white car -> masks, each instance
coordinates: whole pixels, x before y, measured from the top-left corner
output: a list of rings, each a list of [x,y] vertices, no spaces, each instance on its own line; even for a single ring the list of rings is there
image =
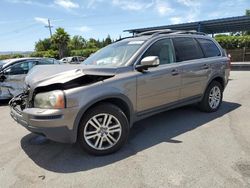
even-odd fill
[[[3,99],[9,99],[16,95],[17,95],[23,91],[24,81],[27,74],[35,65],[42,65],[57,64],[61,64],[60,62],[52,58],[15,58],[17,59],[12,59],[4,60],[0,62],[0,100]]]
[[[62,63],[76,64],[80,64],[82,62],[87,58],[79,56],[78,56],[75,56],[71,57],[65,57],[60,60]]]

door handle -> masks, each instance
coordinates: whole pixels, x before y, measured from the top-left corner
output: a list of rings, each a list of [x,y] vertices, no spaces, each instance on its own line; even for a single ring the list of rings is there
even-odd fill
[[[178,70],[174,69],[171,71],[172,76],[175,76],[179,74]]]
[[[208,64],[204,64],[202,67],[202,69],[209,69],[209,68]]]

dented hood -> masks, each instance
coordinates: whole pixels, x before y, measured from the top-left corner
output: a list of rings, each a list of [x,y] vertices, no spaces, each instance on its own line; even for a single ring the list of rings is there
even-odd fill
[[[40,66],[36,66],[30,71],[25,80],[26,84],[33,88],[37,87],[41,87],[49,85],[58,84],[64,84],[79,78],[84,79],[84,77],[88,77],[89,78],[92,76],[96,78],[101,77],[111,77],[115,75],[117,70],[117,68],[106,68],[97,66],[83,65],[44,65]]]

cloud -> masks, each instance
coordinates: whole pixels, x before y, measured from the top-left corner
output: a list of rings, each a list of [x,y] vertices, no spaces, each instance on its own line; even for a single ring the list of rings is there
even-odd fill
[[[82,27],[75,28],[75,30],[86,33],[87,32],[91,31],[93,29],[87,26],[80,26]]]
[[[6,2],[16,4],[22,4],[30,6],[32,5],[36,6],[45,7],[52,7],[52,3],[47,4],[43,2],[36,0],[5,0]]]
[[[47,25],[48,23],[48,18],[36,17],[35,16],[34,20],[40,23]]]
[[[197,20],[199,17],[201,10],[201,1],[197,0],[177,0],[178,3],[189,8],[189,10],[186,16],[185,17],[187,22],[190,22],[197,21]]]
[[[179,1],[179,3],[189,7],[191,7],[199,5],[201,3],[197,0],[177,0],[178,3]]]
[[[154,2],[152,1],[148,3],[145,2],[140,0],[141,1],[135,0],[112,0],[112,3],[113,5],[118,7],[124,10],[131,10],[136,11],[140,10],[147,9],[153,6]]]
[[[165,1],[163,1],[157,0],[155,3],[155,8],[158,13],[160,16],[164,16],[173,12],[174,10],[175,9],[171,8],[169,4]]]
[[[172,24],[176,24],[183,23],[183,19],[180,17],[171,17],[170,20]]]
[[[99,3],[103,2],[105,0],[89,0],[88,5],[87,3],[87,8],[96,8],[96,4]]]
[[[70,9],[79,8],[80,7],[79,4],[76,3],[71,0],[54,0],[54,4],[55,4],[62,7],[66,9]]]
[[[7,2],[12,3],[17,3],[28,4],[32,4],[35,3],[30,0],[4,0]]]

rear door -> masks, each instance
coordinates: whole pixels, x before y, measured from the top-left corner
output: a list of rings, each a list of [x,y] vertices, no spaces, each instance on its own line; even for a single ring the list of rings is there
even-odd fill
[[[206,65],[207,67],[206,71],[206,75],[207,76],[203,77],[202,82],[203,91],[204,91],[209,81],[210,77],[212,74],[212,73],[221,71],[221,64],[224,59],[222,56],[221,52],[217,46],[212,40],[203,38],[198,38],[195,40],[197,40],[202,49],[205,56],[205,60],[204,58],[202,62],[203,63],[203,67],[204,69]]]
[[[198,43],[194,38],[188,37],[178,37],[173,39],[174,49],[175,47],[176,58],[177,64],[179,64],[181,68],[180,69],[182,70],[181,75],[181,85],[180,100],[189,98],[198,97],[202,95],[204,82],[207,78],[209,73],[209,66],[204,60],[204,56],[203,52]]]
[[[179,97],[180,88],[181,82],[181,77],[179,71],[178,65],[174,63],[174,54],[172,46],[172,43],[170,39],[163,39],[154,43],[144,54],[141,59],[148,56],[158,56],[161,64],[157,67],[148,69],[148,70],[138,75],[137,80],[137,111],[140,112],[139,115],[147,112],[148,111],[163,107],[168,104],[178,101]]]

